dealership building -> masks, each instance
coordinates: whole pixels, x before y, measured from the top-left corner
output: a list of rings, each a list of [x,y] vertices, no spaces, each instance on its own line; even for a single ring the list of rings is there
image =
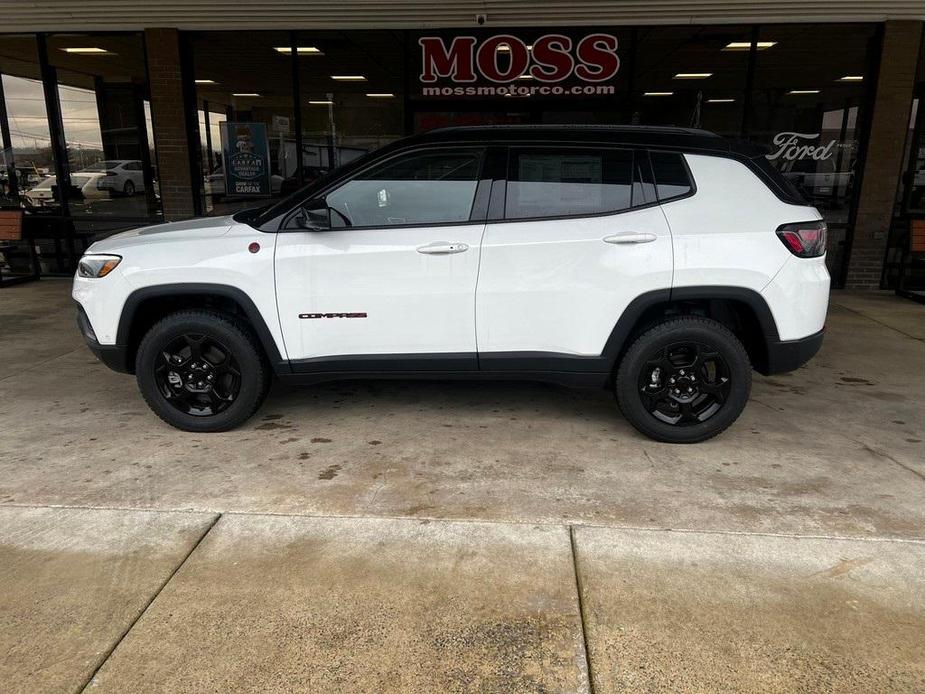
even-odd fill
[[[925,163],[922,38],[925,3],[900,0],[812,0],[801,2],[663,2],[468,0],[386,2],[283,0],[244,4],[217,0],[121,4],[96,0],[6,0],[0,7],[0,128],[4,155],[0,175],[0,286],[20,278],[69,274],[88,242],[119,230],[157,222],[230,213],[287,195],[333,168],[400,137],[439,127],[476,124],[628,124],[701,128],[762,144],[771,162],[821,210],[830,228],[828,262],[835,286],[853,288],[923,288],[925,256]]]

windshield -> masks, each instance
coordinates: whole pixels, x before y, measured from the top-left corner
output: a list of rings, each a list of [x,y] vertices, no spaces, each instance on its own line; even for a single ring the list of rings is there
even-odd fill
[[[118,167],[121,163],[116,160],[109,160],[95,163],[80,170],[82,171],[87,172],[99,172]]]

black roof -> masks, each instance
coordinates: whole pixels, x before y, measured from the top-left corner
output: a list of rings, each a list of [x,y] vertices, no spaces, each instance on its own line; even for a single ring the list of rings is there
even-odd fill
[[[465,126],[441,128],[414,135],[399,141],[404,145],[434,143],[518,143],[578,143],[623,144],[690,151],[708,151],[740,154],[749,157],[758,156],[761,152],[756,146],[746,142],[728,139],[706,130],[691,128],[647,126],[577,125],[487,125],[483,126]]]

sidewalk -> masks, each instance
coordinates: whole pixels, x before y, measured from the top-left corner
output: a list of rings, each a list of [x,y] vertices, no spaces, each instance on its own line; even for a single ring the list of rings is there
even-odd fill
[[[866,541],[494,523],[330,518],[226,514],[217,520],[210,515],[127,511],[0,508],[0,681],[5,692],[81,691],[104,692],[450,692],[791,691],[916,692],[925,684],[925,544],[913,541]]]

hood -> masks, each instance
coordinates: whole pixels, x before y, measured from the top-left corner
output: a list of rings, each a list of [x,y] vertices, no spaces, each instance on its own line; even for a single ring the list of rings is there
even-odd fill
[[[225,235],[234,223],[231,215],[218,217],[206,218],[198,218],[143,227],[119,233],[94,243],[87,249],[87,253],[106,252],[115,251],[120,248],[164,241],[179,241],[187,238],[192,239],[212,238]]]

